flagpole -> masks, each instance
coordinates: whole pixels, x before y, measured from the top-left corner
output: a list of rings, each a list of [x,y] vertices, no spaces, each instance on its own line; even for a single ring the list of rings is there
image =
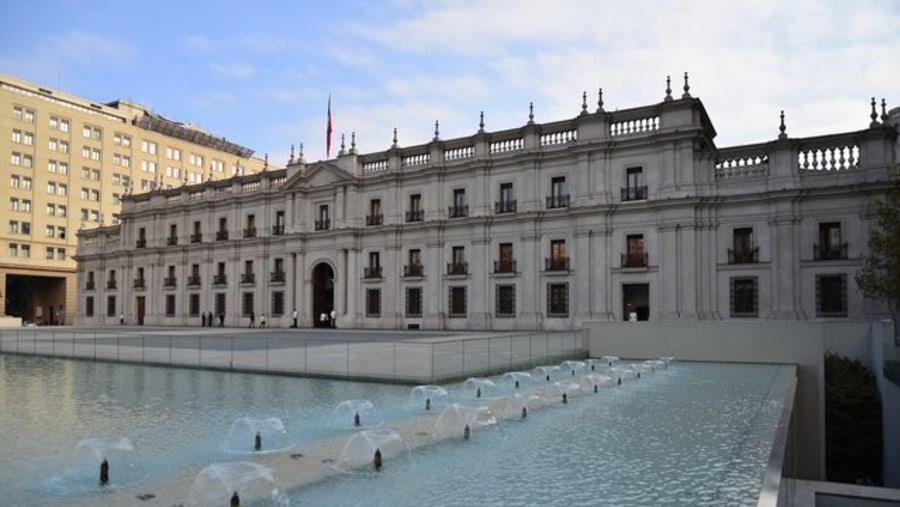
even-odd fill
[[[331,96],[330,92],[328,97],[327,112],[327,116],[326,139],[326,159],[330,158],[331,141],[333,129],[332,121],[331,100]]]

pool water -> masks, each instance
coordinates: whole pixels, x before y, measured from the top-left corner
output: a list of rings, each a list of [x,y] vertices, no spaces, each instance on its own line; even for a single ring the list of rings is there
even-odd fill
[[[501,419],[497,425],[479,429],[469,441],[455,439],[420,448],[386,463],[381,472],[362,471],[337,474],[322,483],[290,492],[282,502],[292,505],[526,505],[731,505],[756,503],[781,406],[784,388],[794,371],[788,366],[687,363],[674,363],[668,368],[618,386],[573,396],[567,404],[553,403],[524,419]],[[352,421],[335,420],[335,407],[343,400],[371,400],[376,410],[365,413],[365,425],[386,426],[422,413],[422,408],[410,401],[411,386],[295,378],[0,355],[0,488],[3,506],[57,505],[98,494],[96,484],[72,485],[64,479],[74,447],[88,437],[128,437],[138,449],[146,483],[194,473],[212,463],[252,459],[248,449],[237,448],[225,438],[234,422],[245,417],[281,418],[287,433],[284,445],[302,445],[353,432]],[[446,386],[449,396],[435,402],[435,412],[455,400],[472,399],[472,393],[461,383]],[[522,390],[532,389],[543,381],[537,378]]]

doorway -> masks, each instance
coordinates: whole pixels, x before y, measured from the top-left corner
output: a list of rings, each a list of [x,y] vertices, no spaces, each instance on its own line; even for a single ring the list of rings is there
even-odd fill
[[[312,316],[314,323],[314,327],[332,327],[331,313],[334,309],[334,283],[335,281],[334,272],[331,266],[325,262],[321,262],[315,266],[313,270],[312,299]],[[325,318],[321,318],[324,314]]]
[[[137,325],[144,325],[145,309],[145,296],[136,296],[136,309]]]
[[[627,321],[631,320],[644,321],[649,320],[649,284],[644,283],[640,284],[623,284],[623,320]]]

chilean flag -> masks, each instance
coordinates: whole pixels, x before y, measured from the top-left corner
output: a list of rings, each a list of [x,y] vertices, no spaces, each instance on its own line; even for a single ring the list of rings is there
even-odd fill
[[[331,95],[330,93],[328,98],[327,115],[326,141],[326,158],[330,158],[331,141],[333,129],[332,124],[331,101]]]

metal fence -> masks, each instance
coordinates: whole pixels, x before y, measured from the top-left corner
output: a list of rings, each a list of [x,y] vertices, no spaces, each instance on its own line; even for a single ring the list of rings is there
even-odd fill
[[[473,336],[450,336],[397,340],[368,337],[364,339],[318,338],[259,333],[239,335],[202,335],[184,331],[169,333],[152,333],[23,329],[0,331],[0,353],[122,362],[147,365],[170,366],[275,374],[333,377],[403,383],[437,382],[531,367],[585,356],[587,352],[587,330],[559,332],[507,333]]]

